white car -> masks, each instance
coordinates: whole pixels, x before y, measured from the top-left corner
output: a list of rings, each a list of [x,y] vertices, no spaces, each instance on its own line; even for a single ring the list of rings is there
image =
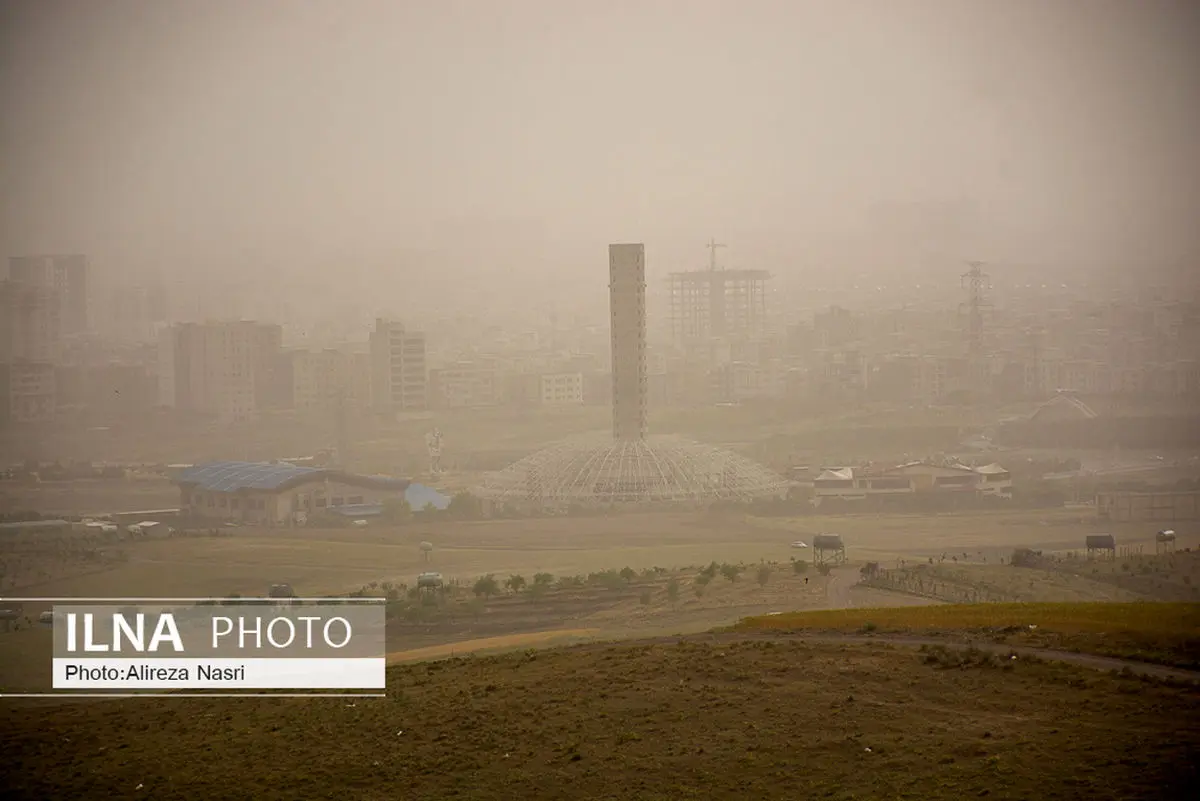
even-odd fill
[[[808,545],[804,541],[798,540],[791,543],[791,548],[808,548]]]

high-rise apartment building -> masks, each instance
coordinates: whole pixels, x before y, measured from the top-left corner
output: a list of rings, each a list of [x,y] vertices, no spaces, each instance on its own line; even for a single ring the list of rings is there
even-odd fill
[[[52,421],[55,417],[57,402],[55,365],[62,359],[63,346],[59,314],[59,295],[54,289],[27,282],[0,281],[0,424],[22,424]]]
[[[14,281],[38,286],[55,291],[58,295],[61,306],[60,321],[62,333],[68,335],[80,334],[89,330],[88,300],[88,268],[87,257],[83,255],[36,255],[30,256],[10,257],[9,278]]]
[[[379,318],[370,336],[371,380],[372,406],[379,412],[391,412],[411,410],[425,410],[428,406],[428,374],[426,358],[426,341],[424,333],[408,330],[400,323]]]
[[[54,289],[35,284],[15,281],[0,282],[0,363],[18,360],[36,362],[56,363],[61,360],[63,349],[59,295]]]
[[[251,417],[263,407],[262,399],[270,393],[270,370],[278,363],[282,334],[281,326],[248,321],[231,322],[183,323],[162,330],[159,345],[159,404],[188,412],[215,416],[223,420],[239,420]]]
[[[318,350],[298,350],[291,353],[293,409],[303,413],[329,414],[344,413],[365,409],[370,400],[370,354],[332,349]]]

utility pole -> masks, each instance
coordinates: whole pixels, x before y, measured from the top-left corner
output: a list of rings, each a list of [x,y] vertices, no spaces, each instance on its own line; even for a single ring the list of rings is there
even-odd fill
[[[725,244],[716,243],[715,237],[706,245],[710,250],[710,262],[709,266],[710,272],[715,272],[717,268],[716,260],[717,258],[717,249],[729,247]]]
[[[338,466],[343,469],[347,469],[349,460],[349,440],[347,414],[345,398],[345,388],[339,384],[335,392],[334,403],[336,419],[336,449]]]
[[[983,262],[970,262],[970,269],[962,275],[962,284],[967,289],[968,297],[967,303],[968,311],[968,355],[977,361],[983,354],[984,309],[991,305],[987,300],[986,294],[990,287],[989,277],[983,270]]]
[[[970,380],[975,387],[981,387],[987,376],[984,348],[984,311],[991,305],[987,298],[987,292],[991,288],[989,277],[984,271],[982,262],[971,261],[969,270],[961,275],[962,286],[968,291],[966,304],[968,317],[967,344],[967,357],[968,373]]]

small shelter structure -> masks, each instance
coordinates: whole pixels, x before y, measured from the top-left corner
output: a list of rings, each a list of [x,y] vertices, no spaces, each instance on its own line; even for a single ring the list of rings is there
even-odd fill
[[[1101,558],[1115,559],[1116,549],[1115,540],[1111,534],[1098,534],[1094,535],[1087,535],[1085,542],[1086,546],[1088,559]]]
[[[846,562],[845,547],[844,542],[841,536],[836,534],[818,534],[813,539],[812,543],[814,564],[828,563],[839,564]]]

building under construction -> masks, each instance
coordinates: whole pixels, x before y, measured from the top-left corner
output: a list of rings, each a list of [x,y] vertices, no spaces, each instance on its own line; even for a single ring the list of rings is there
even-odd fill
[[[670,314],[674,344],[683,347],[692,344],[726,338],[751,339],[763,336],[766,325],[766,282],[771,276],[767,270],[718,268],[716,250],[727,246],[711,241],[708,245],[711,252],[708,269],[671,273],[668,278],[670,293]]]

